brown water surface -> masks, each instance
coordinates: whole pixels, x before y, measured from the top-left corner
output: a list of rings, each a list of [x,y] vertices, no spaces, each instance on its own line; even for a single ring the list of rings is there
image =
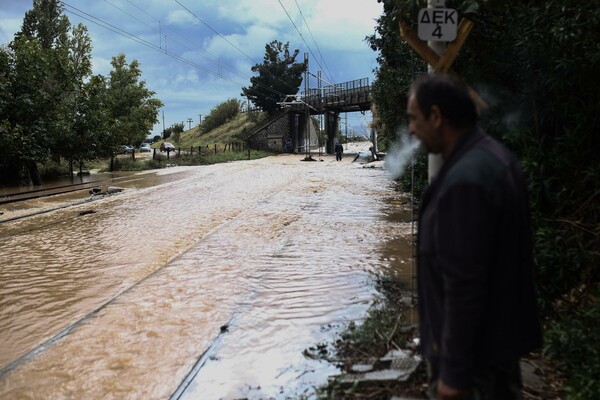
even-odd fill
[[[190,399],[247,398],[278,398],[311,390],[336,369],[332,364],[303,357],[303,350],[320,341],[330,340],[342,325],[361,318],[376,294],[370,282],[371,273],[388,273],[411,284],[410,247],[398,244],[410,236],[410,224],[397,214],[400,198],[383,170],[363,168],[346,157],[341,163],[326,155],[323,162],[301,162],[297,155],[200,167],[172,168],[150,174],[118,195],[0,225],[0,398],[63,399],[163,399],[172,396]]]

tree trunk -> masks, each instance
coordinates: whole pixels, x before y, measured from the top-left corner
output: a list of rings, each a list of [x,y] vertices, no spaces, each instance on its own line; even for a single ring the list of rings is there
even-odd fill
[[[42,184],[40,174],[36,163],[32,161],[28,161],[26,165],[28,170],[31,181],[34,186],[39,186]]]

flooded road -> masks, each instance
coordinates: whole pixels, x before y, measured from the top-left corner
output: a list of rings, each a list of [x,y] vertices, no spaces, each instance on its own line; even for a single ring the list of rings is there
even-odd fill
[[[126,186],[121,194],[0,225],[0,399],[122,399],[187,399],[282,398],[311,393],[335,371],[334,365],[304,357],[303,350],[333,337],[340,326],[361,319],[376,294],[370,282],[373,274],[385,272],[411,283],[410,248],[405,244],[411,230],[403,201],[383,169],[364,168],[347,156],[341,163],[326,155],[321,162],[301,162],[302,156],[286,155],[264,159],[198,167],[174,168],[154,172]]]

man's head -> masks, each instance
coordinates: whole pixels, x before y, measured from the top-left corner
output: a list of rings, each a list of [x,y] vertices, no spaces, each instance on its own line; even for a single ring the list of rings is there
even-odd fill
[[[475,126],[478,117],[475,104],[466,87],[463,83],[446,75],[438,74],[430,74],[419,77],[410,88],[407,110],[409,122],[409,133],[418,137],[422,142],[428,152],[447,154],[451,149],[457,137],[469,129]]]

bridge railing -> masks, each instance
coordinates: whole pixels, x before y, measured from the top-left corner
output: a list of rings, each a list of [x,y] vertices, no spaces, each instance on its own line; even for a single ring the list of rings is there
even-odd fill
[[[307,91],[302,91],[300,95],[301,99],[315,109],[321,110],[325,107],[342,104],[351,105],[347,103],[361,102],[368,101],[370,91],[369,78],[360,79],[327,86],[320,88],[310,89]]]

